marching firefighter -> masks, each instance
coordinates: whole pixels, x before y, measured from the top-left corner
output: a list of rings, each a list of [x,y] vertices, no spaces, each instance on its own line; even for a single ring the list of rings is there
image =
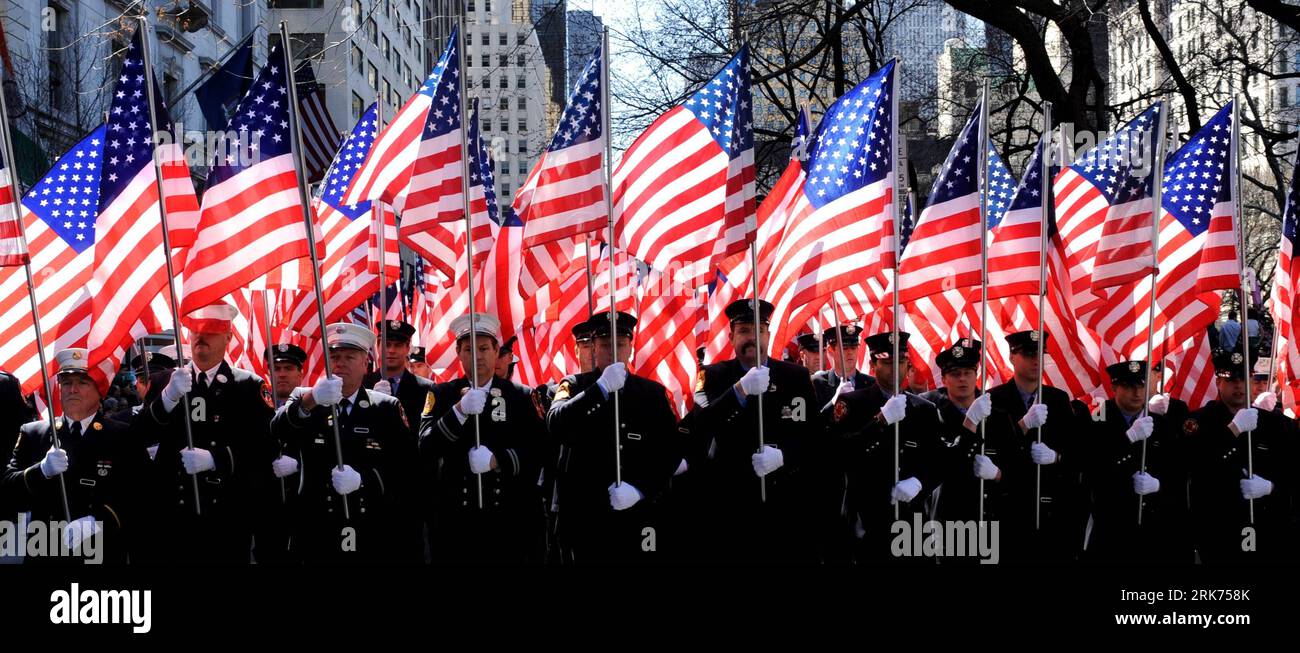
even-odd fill
[[[826,329],[822,337],[831,369],[814,373],[812,379],[817,398],[819,411],[830,407],[837,394],[863,389],[875,383],[875,378],[856,369],[860,342],[860,330],[854,325],[842,325],[837,328]],[[842,363],[848,372],[840,369]]]
[[[421,410],[426,396],[433,386],[432,380],[417,376],[408,369],[411,350],[411,339],[416,329],[409,324],[399,320],[385,320],[380,328],[384,330],[386,350],[383,354],[383,361],[377,366],[381,370],[367,375],[368,387],[378,392],[398,397],[407,416],[417,416]],[[412,424],[412,437],[418,437],[418,424]]]

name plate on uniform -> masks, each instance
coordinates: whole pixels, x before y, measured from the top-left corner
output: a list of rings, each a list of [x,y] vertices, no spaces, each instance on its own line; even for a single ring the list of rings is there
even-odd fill
[[[368,434],[371,430],[367,427],[353,427],[352,430],[354,433],[363,434]]]
[[[630,440],[640,441],[642,438],[641,434],[629,432],[626,437]]]

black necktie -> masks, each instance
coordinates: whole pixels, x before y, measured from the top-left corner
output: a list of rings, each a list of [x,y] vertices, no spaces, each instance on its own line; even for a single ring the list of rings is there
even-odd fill
[[[208,386],[208,382],[207,375],[201,372],[196,372],[196,386],[201,390],[207,391]]]
[[[71,423],[70,430],[69,440],[74,442],[80,439],[82,431],[82,425],[80,421],[75,421]]]
[[[348,415],[351,404],[351,401],[347,398],[345,398],[340,401],[339,406],[339,413],[344,416]]]

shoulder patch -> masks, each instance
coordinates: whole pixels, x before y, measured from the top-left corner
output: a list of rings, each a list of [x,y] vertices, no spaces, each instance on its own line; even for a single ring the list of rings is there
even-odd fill
[[[422,413],[424,415],[430,415],[436,403],[436,396],[434,390],[430,390],[426,393],[426,397]]]
[[[837,423],[841,421],[848,412],[848,405],[843,401],[841,400],[836,402],[833,413],[833,421]]]
[[[261,383],[261,395],[267,406],[273,410],[275,409],[275,401],[269,384],[264,379]]]
[[[697,374],[695,392],[701,392],[705,389],[706,370],[702,368],[697,371]]]
[[[560,402],[565,401],[570,397],[572,390],[570,381],[567,378],[558,385],[553,398],[553,402]]]
[[[403,407],[400,402],[397,402],[397,407],[402,421],[405,428],[409,430],[410,426],[409,421],[406,415]]]
[[[530,393],[530,395],[539,418],[545,419],[545,411],[542,398],[540,392],[534,391]]]
[[[1195,434],[1199,428],[1199,422],[1193,418],[1189,418],[1185,420],[1183,427],[1184,433],[1189,434]]]

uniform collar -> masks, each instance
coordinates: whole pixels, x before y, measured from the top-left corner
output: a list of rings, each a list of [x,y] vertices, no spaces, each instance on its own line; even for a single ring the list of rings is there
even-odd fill
[[[79,421],[81,425],[81,433],[84,434],[89,432],[92,425],[99,413],[95,413],[84,419]],[[75,421],[64,415],[60,417],[62,422],[69,429],[74,422]]]

